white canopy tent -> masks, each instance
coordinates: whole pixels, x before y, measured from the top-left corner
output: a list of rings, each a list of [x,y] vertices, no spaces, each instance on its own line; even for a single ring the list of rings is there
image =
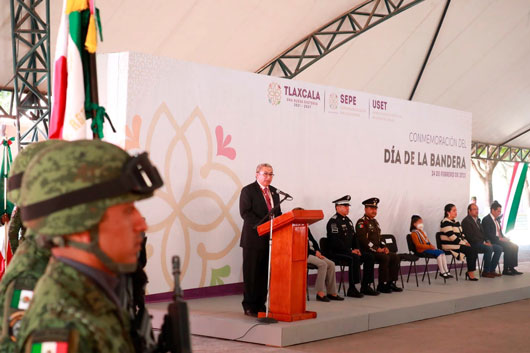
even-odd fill
[[[135,51],[253,72],[302,38],[362,2],[358,0],[313,1],[299,0],[244,1],[230,0],[142,1],[138,0],[96,2],[102,13],[104,41],[99,48],[99,52]],[[500,144],[530,127],[530,67],[527,63],[530,51],[530,0],[452,0],[440,32],[413,100],[473,112],[473,140]],[[371,29],[329,54],[301,73],[296,79],[401,98],[409,97],[446,4],[446,0],[427,0]],[[0,87],[12,87],[12,57],[9,1],[4,1],[0,13]],[[51,6],[52,54],[63,1],[53,0]],[[530,147],[530,132],[510,142],[513,146]]]

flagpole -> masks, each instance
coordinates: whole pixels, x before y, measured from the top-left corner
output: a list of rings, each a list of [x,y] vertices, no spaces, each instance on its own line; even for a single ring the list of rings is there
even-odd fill
[[[96,54],[94,53],[90,53],[89,56],[90,81],[90,89],[91,101],[96,104],[99,104],[98,87],[97,75]],[[99,139],[99,136],[93,132],[93,139]],[[94,109],[92,113],[93,115],[93,121],[96,116],[96,112]]]
[[[4,228],[4,243],[3,245],[5,257],[4,258],[5,264],[4,269],[7,269],[9,255],[8,254],[9,247],[8,244],[8,217],[4,217],[7,213],[7,180],[6,176],[7,162],[7,146],[3,144],[5,140],[7,144],[6,131],[6,126],[2,125],[1,129],[2,133],[3,157],[2,169],[3,189],[3,198],[4,214],[1,215],[2,219]]]

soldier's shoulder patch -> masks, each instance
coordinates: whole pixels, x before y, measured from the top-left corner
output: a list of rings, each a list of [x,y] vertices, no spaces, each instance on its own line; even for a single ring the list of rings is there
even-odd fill
[[[27,310],[30,304],[31,300],[33,296],[33,290],[20,288],[15,285],[10,301],[10,308],[18,310]]]
[[[60,353],[76,352],[78,347],[79,336],[76,330],[65,328],[49,328],[45,329],[40,329],[33,332],[26,343],[26,350],[32,353],[37,352],[42,352],[51,353],[55,352]]]
[[[331,232],[333,233],[337,233],[339,232],[338,227],[336,223],[332,223],[331,226]]]
[[[337,217],[337,215],[336,214],[332,216],[331,219],[336,219]]]
[[[361,229],[364,228],[364,223],[362,221],[358,221],[356,227]]]

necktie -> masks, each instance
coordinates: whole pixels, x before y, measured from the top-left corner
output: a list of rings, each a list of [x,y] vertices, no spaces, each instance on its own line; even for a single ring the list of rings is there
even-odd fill
[[[271,200],[269,195],[269,191],[268,187],[264,187],[266,188],[263,188],[263,192],[266,202],[268,210],[270,211],[272,207]]]

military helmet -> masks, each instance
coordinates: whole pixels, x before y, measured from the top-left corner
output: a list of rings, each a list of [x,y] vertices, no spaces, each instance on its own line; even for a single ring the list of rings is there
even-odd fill
[[[20,203],[22,220],[29,230],[46,237],[55,237],[85,231],[98,225],[107,208],[114,205],[144,199],[152,196],[155,189],[161,187],[163,183],[157,170],[150,162],[145,152],[136,156],[131,156],[118,146],[99,140],[77,140],[48,148],[35,156],[28,166],[23,178],[20,194]]]
[[[24,172],[31,161],[39,152],[46,148],[63,143],[65,142],[61,140],[44,140],[46,141],[36,142],[31,144],[19,152],[11,166],[7,183],[7,198],[17,206],[19,202],[20,188]]]

